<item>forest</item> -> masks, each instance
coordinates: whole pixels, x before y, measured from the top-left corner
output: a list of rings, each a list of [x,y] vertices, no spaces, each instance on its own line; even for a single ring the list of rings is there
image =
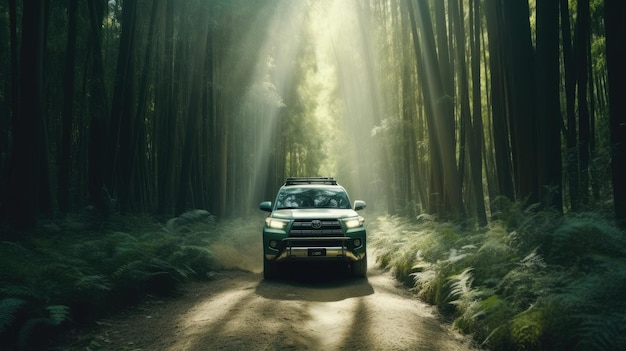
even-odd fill
[[[104,304],[126,305],[162,282],[174,285],[211,269],[210,241],[200,234],[220,230],[222,223],[258,216],[258,202],[271,199],[287,176],[335,176],[353,197],[366,200],[382,264],[443,313],[454,316],[456,327],[493,349],[625,349],[626,306],[619,296],[626,280],[626,79],[625,68],[626,2],[619,0],[267,0],[257,1],[235,0],[0,0],[0,261],[3,267],[0,277],[0,345],[26,346],[36,326],[58,326],[70,320],[87,323],[103,313]],[[191,213],[200,216],[205,227],[182,230],[172,222]],[[136,260],[130,252],[157,257],[159,262]],[[70,284],[79,287],[76,300],[66,298]],[[129,287],[130,275],[143,285]],[[89,295],[100,301],[100,307],[88,303]]]

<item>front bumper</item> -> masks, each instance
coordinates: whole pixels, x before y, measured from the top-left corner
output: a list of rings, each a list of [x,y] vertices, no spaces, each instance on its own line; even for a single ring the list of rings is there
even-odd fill
[[[265,259],[272,261],[302,260],[306,261],[311,260],[315,261],[328,260],[359,261],[365,257],[365,237],[361,238],[347,237],[313,237],[299,238],[289,237],[281,239],[280,243],[276,249],[267,247],[265,251]],[[355,246],[355,239],[359,240],[360,244]]]

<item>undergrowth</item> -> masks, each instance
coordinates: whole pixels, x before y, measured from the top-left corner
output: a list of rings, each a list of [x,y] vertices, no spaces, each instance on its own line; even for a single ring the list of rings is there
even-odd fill
[[[192,279],[205,279],[215,266],[211,245],[217,235],[217,223],[207,211],[195,210],[162,224],[148,216],[116,216],[104,221],[83,215],[69,216],[62,220],[37,228],[37,232],[25,234],[25,239],[19,242],[0,242],[0,343],[0,350],[43,349],[47,338],[73,326],[88,324],[105,315],[137,303],[147,296],[172,296],[181,284]]]
[[[377,263],[392,271],[396,278],[411,287],[421,299],[436,306],[444,314],[453,319],[453,326],[462,332],[472,334],[482,347],[494,350],[626,350],[626,302],[623,297],[626,286],[626,235],[610,221],[592,213],[561,215],[533,207],[524,209],[518,204],[509,204],[508,208],[485,228],[467,229],[459,225],[439,222],[425,215],[414,219],[386,216],[381,216],[370,225],[369,235],[377,251]]]

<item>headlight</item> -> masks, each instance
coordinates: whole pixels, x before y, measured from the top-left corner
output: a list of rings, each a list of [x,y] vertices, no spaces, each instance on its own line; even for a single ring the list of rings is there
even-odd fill
[[[345,218],[344,223],[347,229],[350,229],[359,227],[363,226],[364,220],[364,218],[360,216],[358,217],[357,217],[346,219]]]
[[[268,216],[265,220],[266,226],[270,228],[275,229],[284,230],[287,224],[287,221],[275,219]]]

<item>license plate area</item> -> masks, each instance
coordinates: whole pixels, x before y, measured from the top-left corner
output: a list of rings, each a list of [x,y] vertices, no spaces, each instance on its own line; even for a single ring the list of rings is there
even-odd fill
[[[324,248],[309,248],[308,251],[308,256],[319,257],[326,256],[326,249]]]

